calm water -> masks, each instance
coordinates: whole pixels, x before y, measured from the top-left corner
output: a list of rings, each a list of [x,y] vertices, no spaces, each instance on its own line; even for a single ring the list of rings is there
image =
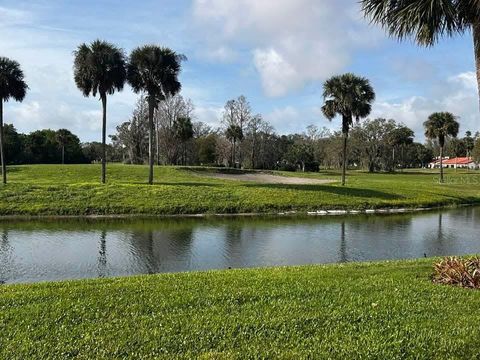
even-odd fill
[[[208,269],[325,263],[386,259],[413,258],[428,256],[480,253],[480,208],[463,208],[449,211],[396,215],[364,215],[345,217],[183,219],[117,220],[56,220],[0,222],[0,282],[8,283],[111,276]]]

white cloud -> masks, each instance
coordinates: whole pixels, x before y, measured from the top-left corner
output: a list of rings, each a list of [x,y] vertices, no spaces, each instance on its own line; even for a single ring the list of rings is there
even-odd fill
[[[33,17],[31,13],[21,10],[12,8],[8,8],[0,6],[0,17],[1,21],[0,23],[0,27],[4,27],[6,26],[23,24],[28,23],[32,20]]]
[[[266,50],[258,49],[254,51],[254,63],[261,76],[263,86],[265,91],[268,96],[280,96],[286,94],[290,88],[297,88],[301,85],[302,81],[298,73],[292,64],[288,63],[275,49],[271,48]]]
[[[476,77],[475,72],[464,72],[448,78],[438,86],[435,92],[435,96],[427,97],[414,96],[398,101],[377,101],[374,105],[371,118],[379,117],[392,118],[399,122],[402,122],[414,130],[419,141],[424,140],[424,135],[423,123],[431,113],[441,111],[447,111],[459,116],[460,128],[461,135],[468,130],[474,132],[480,129],[478,95],[477,96]]]
[[[298,89],[310,81],[322,80],[335,73],[343,70],[350,60],[352,52],[359,47],[371,46],[377,38],[378,31],[368,27],[362,19],[358,3],[346,0],[278,0],[273,3],[268,1],[246,0],[194,0],[193,9],[194,20],[205,42],[212,47],[238,47],[250,52],[253,63],[260,76],[264,91],[269,96],[282,96],[293,90]]]
[[[303,120],[303,117],[301,117],[299,111],[295,107],[288,105],[288,106],[273,109],[270,113],[265,114],[264,119],[270,123],[276,130],[281,130],[282,133],[292,133],[299,132],[303,131],[308,124],[304,124],[301,120]]]
[[[238,58],[238,53],[233,49],[229,47],[225,46],[218,46],[217,48],[213,48],[203,49],[201,52],[201,56],[209,60],[216,61],[224,63],[228,63],[233,61]]]
[[[207,124],[213,128],[217,128],[221,126],[221,121],[223,113],[223,107],[210,105],[196,106],[194,110],[194,115],[195,121],[199,121]]]

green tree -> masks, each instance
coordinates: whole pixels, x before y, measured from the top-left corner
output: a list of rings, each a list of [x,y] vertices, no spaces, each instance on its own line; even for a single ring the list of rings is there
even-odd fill
[[[242,128],[238,125],[231,123],[227,128],[225,132],[225,134],[226,138],[230,141],[232,145],[231,156],[231,166],[234,167],[236,166],[236,144],[237,142],[242,140],[244,136],[243,133]]]
[[[315,163],[314,162],[313,148],[311,145],[303,143],[294,143],[285,155],[287,161],[295,166],[300,165],[302,172],[306,172],[307,165],[309,165],[309,171],[312,170],[311,164]]]
[[[459,123],[456,121],[457,117],[451,113],[447,112],[438,112],[431,114],[426,122],[424,122],[425,136],[430,139],[434,139],[438,140],[440,151],[440,182],[443,183],[444,181],[443,164],[443,153],[446,139],[449,137],[455,137],[458,135],[459,127]]]
[[[65,165],[65,147],[68,143],[70,133],[71,134],[69,130],[63,129],[59,129],[56,133],[56,138],[57,142],[61,149],[61,163]]]
[[[471,30],[473,34],[474,49],[478,89],[480,93],[480,7],[478,1],[473,0],[361,0],[364,13],[374,23],[381,25],[391,36],[401,39],[412,37],[421,46],[433,46],[441,37],[451,37],[457,34],[462,34]]]
[[[174,135],[176,139],[180,141],[182,145],[182,165],[186,165],[186,151],[187,153],[186,145],[189,140],[193,138],[193,126],[190,118],[186,117],[179,117],[173,124]]]
[[[369,172],[380,170],[384,165],[385,169],[392,160],[386,158],[387,149],[391,147],[388,143],[388,135],[395,129],[397,125],[394,120],[390,119],[377,118],[377,119],[364,121],[362,125],[356,127],[356,133],[359,138],[359,141],[362,145],[363,159]]]
[[[174,95],[181,90],[181,85],[178,78],[181,68],[181,61],[186,59],[185,56],[176,53],[168,48],[151,45],[147,45],[134,49],[131,54],[128,66],[128,81],[136,93],[143,92],[147,93],[149,128],[149,178],[148,183],[153,185],[154,147],[154,121],[153,123],[154,111],[159,101],[163,101],[169,95]]]
[[[480,163],[480,137],[475,140],[475,142],[474,147],[472,151],[472,155],[473,159],[476,163]]]
[[[102,143],[98,142],[91,142],[82,144],[82,149],[83,155],[87,163],[94,163],[101,162],[104,157],[104,148]],[[113,153],[113,149],[111,145],[107,143],[106,150],[107,161],[111,159]]]
[[[25,139],[25,134],[19,134],[15,128],[12,124],[4,124],[3,129],[4,150],[5,160],[7,164],[21,164],[25,159],[24,153]]]
[[[106,41],[97,40],[88,45],[84,43],[80,45],[74,53],[74,79],[77,86],[87,98],[91,94],[94,98],[98,94],[102,102],[103,115],[102,118],[102,167],[101,182],[105,184],[106,178],[106,141],[107,95],[111,95],[118,91],[122,90],[126,81],[126,60],[123,50]]]
[[[2,178],[3,184],[7,184],[7,176],[6,161],[4,151],[4,140],[3,135],[4,131],[3,118],[3,104],[11,99],[21,102],[25,98],[28,87],[24,79],[24,75],[19,63],[4,57],[0,57],[0,160],[2,172]]]
[[[38,164],[43,163],[58,163],[58,144],[55,131],[50,129],[44,129],[42,130],[37,130],[27,135],[25,141],[25,153],[27,163],[34,163]]]
[[[446,142],[445,151],[446,156],[455,157],[463,157],[467,156],[467,150],[466,145],[463,139],[455,138],[453,138]]]
[[[393,164],[392,170],[395,171],[398,161],[403,169],[405,166],[405,148],[409,145],[413,143],[414,133],[411,129],[403,125],[400,125],[391,131],[388,136],[388,142],[392,148],[392,156]],[[396,156],[396,151],[397,153],[400,149],[400,156]],[[396,160],[400,157],[400,161]]]
[[[201,165],[205,165],[206,164],[211,165],[216,163],[217,157],[216,151],[217,141],[217,135],[213,133],[196,138],[196,145],[198,156],[198,160]]]
[[[465,136],[463,139],[463,141],[465,145],[467,156],[467,157],[471,157],[471,154],[475,145],[475,141],[472,135],[471,131],[466,131]]]
[[[345,185],[347,162],[347,141],[350,128],[353,124],[353,119],[359,120],[368,116],[371,111],[372,103],[375,98],[375,93],[368,79],[349,73],[333,77],[324,82],[323,91],[324,104],[322,107],[323,114],[331,121],[339,114],[342,118],[343,151],[342,156],[342,185]]]

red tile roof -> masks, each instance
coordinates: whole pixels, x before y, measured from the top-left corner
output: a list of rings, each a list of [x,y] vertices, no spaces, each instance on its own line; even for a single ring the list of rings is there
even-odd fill
[[[461,165],[465,165],[469,164],[473,162],[473,159],[468,157],[460,157],[456,158],[453,158],[446,160],[443,161],[443,164],[448,165],[456,165],[454,164]]]

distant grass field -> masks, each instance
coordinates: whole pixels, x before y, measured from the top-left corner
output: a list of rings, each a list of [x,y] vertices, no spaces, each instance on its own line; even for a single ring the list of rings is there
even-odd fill
[[[272,212],[295,210],[301,212],[325,209],[354,209],[433,206],[480,203],[480,171],[447,171],[447,183],[442,185],[438,183],[437,171],[411,171],[393,174],[371,174],[353,171],[349,173],[347,187],[341,187],[338,182],[331,184],[297,185],[267,184],[216,179],[209,177],[207,172],[178,167],[155,167],[155,185],[149,186],[146,182],[148,172],[146,166],[108,164],[107,185],[100,185],[100,165],[38,165],[9,167],[9,184],[0,187],[0,215],[98,215],[133,214],[160,215],[208,213]],[[275,173],[280,175],[339,180],[339,173],[326,171],[318,173]]]
[[[432,259],[406,261],[356,264],[200,272],[24,285],[0,285],[0,359],[19,359],[246,359],[256,358],[311,359],[478,359],[480,355],[480,292],[434,284],[429,279],[432,269]]]

